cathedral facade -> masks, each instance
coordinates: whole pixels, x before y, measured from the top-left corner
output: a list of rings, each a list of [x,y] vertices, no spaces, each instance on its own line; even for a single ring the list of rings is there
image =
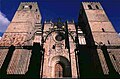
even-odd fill
[[[56,21],[58,22],[46,21],[42,24],[41,23],[42,16],[41,15],[38,6],[36,2],[21,2],[21,3],[12,20],[7,29],[3,35],[1,40],[0,41],[0,78],[19,78],[17,77],[24,78],[79,78],[116,78],[120,77],[120,38],[119,38],[117,33],[114,28],[107,16],[104,10],[99,2],[82,2],[82,4],[78,19],[78,24],[74,23],[74,21],[70,21],[62,22],[60,20]]]

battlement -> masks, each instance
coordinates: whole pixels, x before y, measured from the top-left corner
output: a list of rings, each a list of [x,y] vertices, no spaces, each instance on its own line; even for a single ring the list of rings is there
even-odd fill
[[[81,2],[84,3],[101,3],[99,2]]]
[[[36,2],[20,2],[23,3],[29,4],[32,3],[38,3]]]
[[[85,10],[86,9],[90,9],[95,10],[93,9],[97,10],[95,9],[103,10],[102,6],[101,6],[100,2],[82,2],[82,4]]]
[[[19,7],[18,10],[29,10],[38,11],[38,6],[37,2],[21,2]]]

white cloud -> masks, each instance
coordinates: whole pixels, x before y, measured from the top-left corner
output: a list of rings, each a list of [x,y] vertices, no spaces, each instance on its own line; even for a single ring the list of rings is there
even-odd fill
[[[0,37],[0,41],[1,39],[3,37]]]
[[[3,14],[0,10],[0,32],[4,32],[8,26],[10,22],[5,15],[6,14]]]
[[[120,33],[118,33],[119,38],[120,37]]]

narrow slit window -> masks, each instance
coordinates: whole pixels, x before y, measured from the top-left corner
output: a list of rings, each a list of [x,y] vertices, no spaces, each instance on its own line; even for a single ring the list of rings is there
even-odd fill
[[[53,45],[52,49],[55,49],[55,45]]]
[[[114,60],[116,60],[115,56],[113,55],[112,55]]]
[[[38,10],[39,9],[36,9],[36,13]]]
[[[92,6],[90,5],[87,6],[89,7],[87,8],[92,9]]]
[[[102,31],[105,32],[105,31],[102,27]]]
[[[110,44],[110,41],[108,39],[108,44]]]
[[[99,9],[98,5],[96,5],[96,9]]]

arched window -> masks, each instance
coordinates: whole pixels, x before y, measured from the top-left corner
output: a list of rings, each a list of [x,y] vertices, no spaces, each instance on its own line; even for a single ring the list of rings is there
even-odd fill
[[[24,9],[24,6],[22,6],[22,9]]]
[[[32,9],[32,5],[30,5],[29,8]]]
[[[92,6],[90,5],[87,6],[89,7],[87,8],[92,9]]]
[[[99,9],[99,8],[96,4],[96,8]]]
[[[58,64],[55,64],[55,76],[56,78],[63,77],[63,68],[61,64],[60,63],[56,63]]]

